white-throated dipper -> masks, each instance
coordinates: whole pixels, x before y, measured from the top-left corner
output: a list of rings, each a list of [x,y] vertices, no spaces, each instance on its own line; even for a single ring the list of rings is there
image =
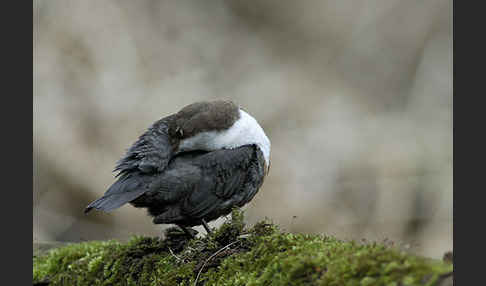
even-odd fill
[[[259,124],[254,118],[231,101],[214,101],[194,103],[184,107],[178,112],[156,121],[128,150],[123,158],[119,160],[114,171],[118,171],[117,181],[113,183],[102,197],[89,204],[85,210],[85,214],[94,208],[107,212],[129,203],[138,208],[147,208],[149,215],[153,216],[153,224],[175,224],[182,228],[187,234],[193,236],[187,227],[202,225],[210,232],[207,222],[229,214],[234,206],[241,207],[250,201],[259,190],[269,169],[270,163],[270,141]]]

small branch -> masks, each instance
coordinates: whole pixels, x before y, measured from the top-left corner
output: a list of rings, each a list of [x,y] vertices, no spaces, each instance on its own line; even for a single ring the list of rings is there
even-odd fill
[[[184,261],[182,259],[175,255],[171,248],[169,246],[168,248],[169,250],[173,257],[174,256],[178,261],[182,261],[180,260]]]
[[[196,286],[201,273],[207,263],[215,256],[224,250],[228,248],[232,245],[241,241],[237,240],[225,246],[217,251],[208,258],[201,267],[197,275],[196,279],[194,283],[194,286]]]

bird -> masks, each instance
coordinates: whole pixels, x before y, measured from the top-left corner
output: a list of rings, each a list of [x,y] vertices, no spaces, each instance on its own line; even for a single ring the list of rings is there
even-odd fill
[[[270,169],[270,155],[271,143],[257,120],[234,102],[229,100],[214,100],[197,102],[187,105],[175,113],[162,118],[151,125],[131,146],[117,163],[114,170],[116,180],[100,198],[90,203],[84,211],[87,215],[92,209],[109,212],[128,203],[137,208],[145,208],[155,224],[176,224],[190,237],[194,237],[197,232],[191,228],[202,224],[208,233],[212,232],[207,223],[230,213],[234,207],[242,207],[251,201],[260,189]]]

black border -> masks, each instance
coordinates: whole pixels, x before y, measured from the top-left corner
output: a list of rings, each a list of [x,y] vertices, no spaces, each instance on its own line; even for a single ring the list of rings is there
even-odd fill
[[[27,7],[34,4],[27,1],[14,1],[3,5],[4,16],[1,21],[2,33],[2,57],[5,63],[2,67],[2,124],[1,128],[2,156],[1,164],[3,168],[2,183],[8,182],[9,186],[2,185],[2,235],[4,266],[2,284],[13,285],[32,285],[32,261],[31,257],[32,235],[31,223],[33,211],[28,202],[32,202],[32,178],[31,174],[32,158],[32,147],[33,115],[30,108],[33,99],[30,95],[33,90],[31,67],[32,46],[32,39],[33,15]]]
[[[484,52],[486,48],[484,40],[484,8],[470,6],[474,2],[454,1],[451,13],[453,20],[453,158],[454,165],[453,174],[454,179],[453,210],[454,285],[484,285],[484,279],[481,275],[484,271],[484,247],[485,237],[484,233],[485,216],[482,212],[484,208],[484,201],[477,197],[484,192],[484,167],[480,164],[484,156],[477,151],[483,151],[486,142],[483,138],[484,132],[484,105],[480,101],[484,93],[484,88],[481,84],[485,81],[484,74]],[[473,132],[467,132],[468,128]]]

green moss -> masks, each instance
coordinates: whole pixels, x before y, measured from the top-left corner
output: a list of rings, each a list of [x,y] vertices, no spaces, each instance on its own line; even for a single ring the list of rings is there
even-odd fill
[[[97,241],[74,244],[51,250],[47,254],[34,258],[34,265],[33,269],[34,283],[42,283],[50,285],[193,285],[197,281],[197,285],[437,285],[442,276],[452,271],[452,264],[412,255],[395,248],[376,243],[363,244],[351,241],[343,241],[328,236],[282,233],[277,226],[265,221],[247,229],[243,222],[243,214],[235,209],[231,220],[207,237],[188,240],[180,232],[173,229],[168,230],[166,239],[143,237],[135,237],[127,243],[112,241],[101,242]]]

